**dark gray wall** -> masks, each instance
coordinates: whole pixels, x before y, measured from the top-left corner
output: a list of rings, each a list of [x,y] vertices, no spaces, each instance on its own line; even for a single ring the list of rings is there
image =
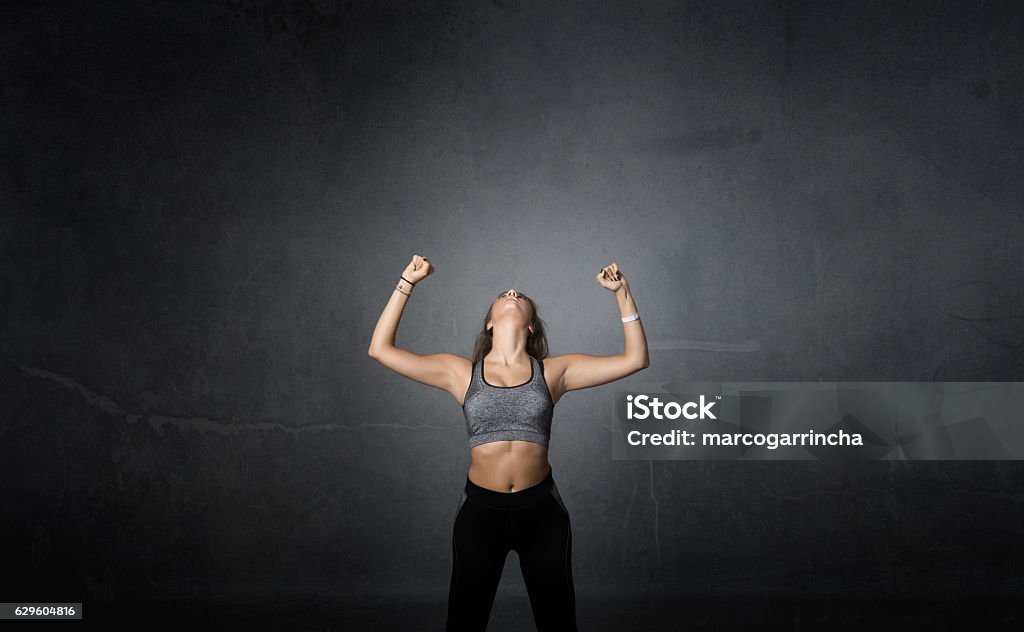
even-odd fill
[[[1022,8],[1015,2],[793,2],[402,3],[260,2],[6,3],[0,37],[0,206],[0,384],[0,460],[5,600],[83,600],[86,618],[126,616],[128,604],[160,603],[165,615],[324,629],[439,629],[444,625],[452,521],[469,461],[461,410],[449,395],[399,377],[365,356],[370,334],[400,272],[414,253],[428,255],[438,272],[416,288],[401,323],[397,343],[413,351],[469,354],[489,299],[513,285],[538,300],[553,352],[618,353],[623,340],[614,299],[593,280],[600,267],[616,260],[630,280],[653,351],[642,380],[1024,380],[1022,179]],[[954,616],[962,599],[1019,599],[1024,468],[1020,462],[612,462],[611,390],[571,392],[556,407],[550,461],[572,518],[581,629],[671,629],[681,623],[774,619],[805,623],[872,618],[895,608],[915,618]],[[514,553],[509,556],[492,621],[498,630],[530,629],[532,621]]]

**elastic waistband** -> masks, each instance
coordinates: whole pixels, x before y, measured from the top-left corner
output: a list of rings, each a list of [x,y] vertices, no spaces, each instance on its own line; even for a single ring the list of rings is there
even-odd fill
[[[550,468],[547,476],[539,483],[530,487],[514,492],[501,492],[485,488],[477,485],[467,478],[465,490],[469,498],[479,503],[493,508],[506,509],[515,509],[525,507],[541,500],[550,493],[553,483],[552,471]]]

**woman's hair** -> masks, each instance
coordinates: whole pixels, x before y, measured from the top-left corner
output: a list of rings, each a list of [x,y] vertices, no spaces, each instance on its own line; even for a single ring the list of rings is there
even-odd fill
[[[539,316],[536,304],[532,299],[522,293],[518,293],[519,298],[528,300],[531,306],[533,333],[528,336],[526,344],[526,350],[529,355],[541,361],[548,356],[548,344],[543,320]],[[492,347],[492,332],[487,329],[487,323],[491,318],[491,311],[494,305],[493,300],[485,314],[482,329],[476,339],[472,355],[472,362],[476,363],[489,353]],[[505,293],[504,291],[495,297],[496,299]]]

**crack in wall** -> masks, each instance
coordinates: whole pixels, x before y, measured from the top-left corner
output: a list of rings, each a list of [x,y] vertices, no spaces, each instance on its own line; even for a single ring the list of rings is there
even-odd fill
[[[147,415],[129,412],[110,398],[95,392],[73,379],[51,371],[23,365],[15,361],[8,359],[27,375],[54,382],[76,393],[91,406],[111,416],[125,418],[128,423],[136,423],[143,419],[155,430],[162,433],[167,425],[171,425],[183,429],[195,430],[201,433],[212,432],[226,435],[249,431],[270,430],[278,430],[295,434],[302,432],[316,432],[332,430],[357,430],[365,428],[378,427],[396,429],[423,429],[451,430],[462,428],[461,424],[439,425],[430,424],[368,423],[351,425],[326,423],[297,427],[291,427],[275,422],[225,422],[202,417],[182,418],[165,415]]]
[[[649,350],[698,350],[724,352],[757,352],[762,351],[761,343],[756,340],[736,342],[732,343],[711,341],[679,339],[681,340],[671,340],[649,341],[648,346]]]

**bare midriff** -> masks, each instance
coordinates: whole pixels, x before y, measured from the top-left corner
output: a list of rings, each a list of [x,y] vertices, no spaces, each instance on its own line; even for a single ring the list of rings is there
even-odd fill
[[[503,440],[475,446],[471,450],[471,463],[468,474],[469,480],[475,484],[494,491],[505,492],[515,492],[538,484],[545,479],[550,469],[547,447],[537,443],[515,440]]]

